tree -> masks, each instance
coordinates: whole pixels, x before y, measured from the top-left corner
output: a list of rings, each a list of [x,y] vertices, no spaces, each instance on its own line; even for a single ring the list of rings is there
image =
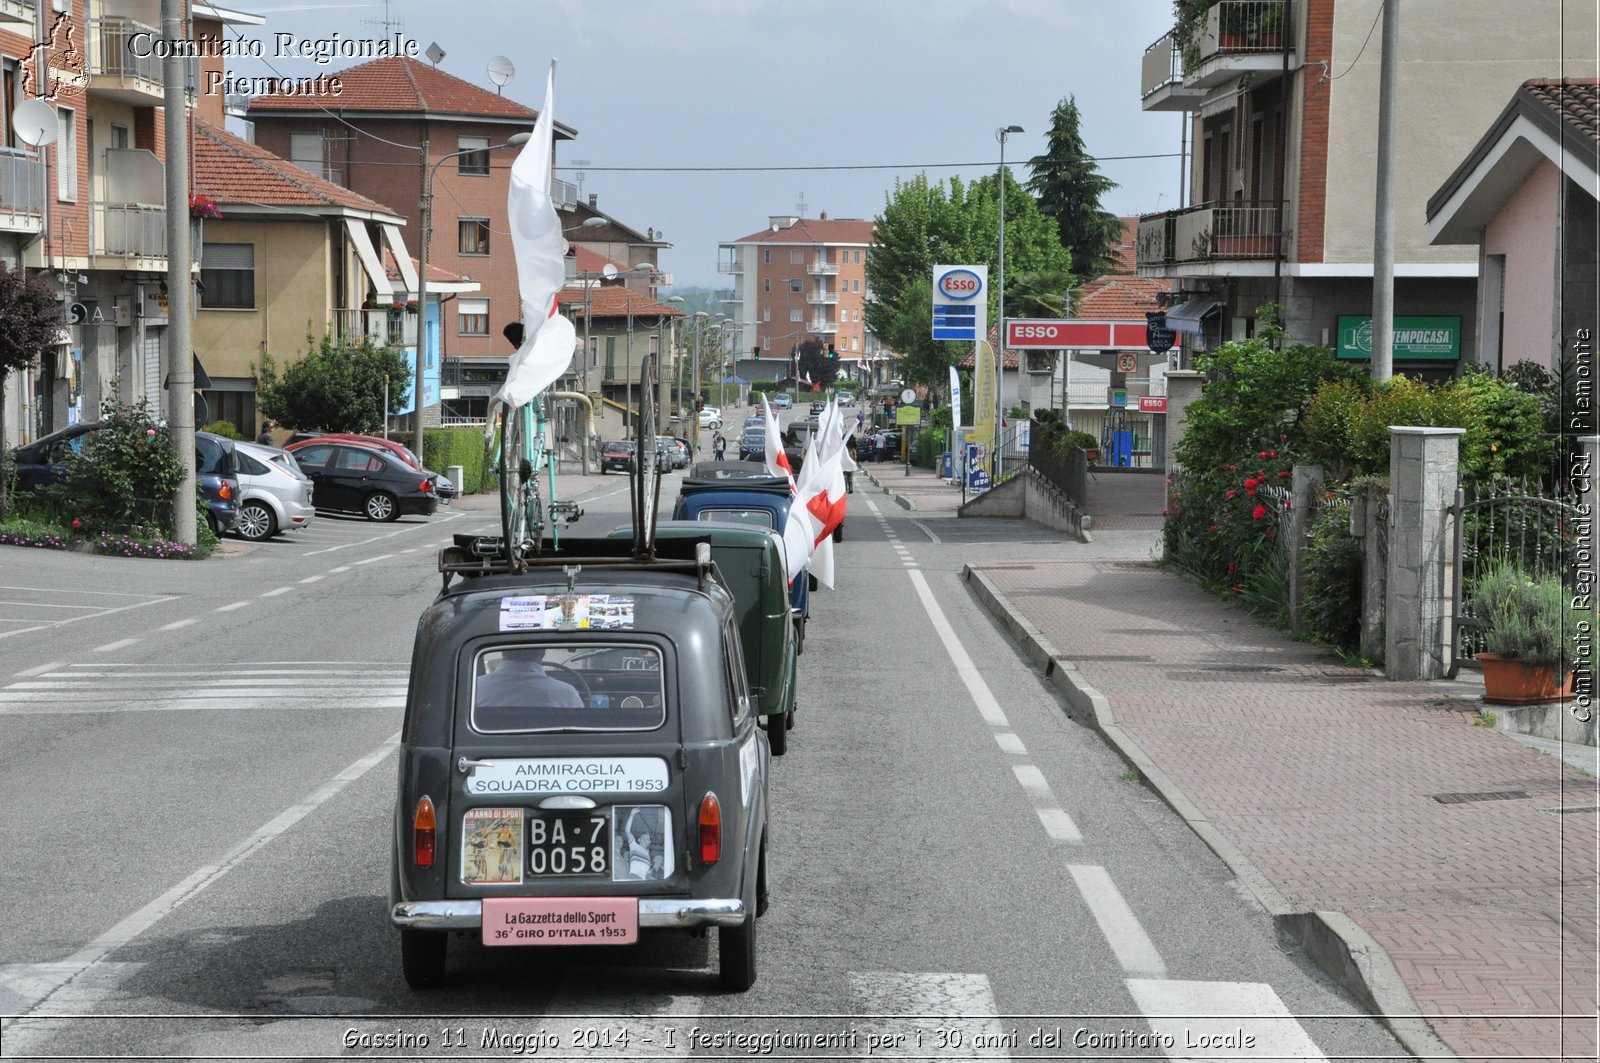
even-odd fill
[[[64,324],[61,302],[57,299],[57,291],[41,274],[30,277],[20,268],[14,271],[0,262],[0,322],[5,323],[0,329],[0,445],[5,438],[4,401],[6,378],[14,371],[25,371],[54,346],[57,334]],[[7,519],[7,499],[8,475],[0,474],[0,523]]]
[[[901,356],[897,369],[905,379],[942,389],[948,381],[947,367],[970,352],[972,344],[931,340],[932,274],[935,264],[975,264],[987,266],[991,280],[986,318],[992,325],[998,321],[998,185],[993,174],[971,184],[957,178],[931,183],[923,173],[906,182],[897,182],[875,224],[874,247],[866,268],[871,295],[866,307],[868,329]],[[1053,223],[1040,214],[1034,199],[1006,172],[1007,311],[1015,276],[1068,273],[1070,257],[1058,241]]]
[[[1029,160],[1030,178],[1026,187],[1038,198],[1039,210],[1056,221],[1060,243],[1071,252],[1073,269],[1085,279],[1113,271],[1117,264],[1114,248],[1120,240],[1123,225],[1116,216],[1100,209],[1100,197],[1118,185],[1100,174],[1095,160],[1086,153],[1079,130],[1080,115],[1073,96],[1059,102],[1053,112],[1046,152]]]
[[[813,338],[801,342],[796,348],[798,359],[798,371],[802,380],[808,377],[815,388],[826,389],[832,385],[839,372],[839,361],[829,358],[825,344]]]
[[[359,345],[339,342],[326,335],[311,351],[279,373],[275,360],[264,351],[259,365],[251,368],[262,413],[280,424],[297,428],[375,434],[386,424],[386,416],[406,406],[412,379],[411,362],[400,349],[374,346],[364,338]],[[385,375],[390,407],[384,409]]]

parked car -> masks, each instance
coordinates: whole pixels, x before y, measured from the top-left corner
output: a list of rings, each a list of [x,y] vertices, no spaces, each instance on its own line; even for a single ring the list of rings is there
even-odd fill
[[[780,393],[773,398],[771,404],[774,409],[786,410],[792,408],[792,401],[791,396],[785,393]]]
[[[660,466],[663,471],[670,471],[689,465],[689,459],[686,448],[680,455],[677,441],[674,437],[666,436],[656,436],[656,452],[660,461]]]
[[[426,470],[416,470],[394,455],[355,443],[314,440],[291,451],[304,472],[315,484],[314,498],[317,509],[359,513],[374,521],[393,521],[403,514],[432,515],[439,505],[434,474]]]
[[[705,478],[686,477],[682,482],[672,516],[674,522],[679,520],[747,525],[782,534],[793,497],[789,482],[785,478],[769,476]],[[802,570],[802,577],[790,581],[791,617],[796,625],[796,653],[803,653],[805,625],[809,617],[809,595],[814,578]]]
[[[236,472],[234,441],[211,433],[195,432],[195,461],[198,490],[207,503],[207,521],[214,533],[220,535],[232,529],[238,517],[237,502],[240,490]],[[103,427],[102,421],[80,423],[47,435],[13,452],[18,489],[25,490],[66,481],[70,456],[82,453],[92,434]]]
[[[672,437],[677,448],[679,461],[677,468],[688,468],[693,459],[694,451],[690,441],[683,437]]]
[[[811,403],[808,409],[808,415],[814,417],[822,414],[826,408],[826,402],[818,400]]]
[[[719,430],[723,427],[722,411],[716,407],[706,406],[699,411],[699,428],[713,430]]]
[[[608,441],[601,448],[600,473],[604,475],[612,471],[631,472],[634,464],[634,444],[630,441]]]
[[[855,406],[856,402],[855,396],[851,393],[847,392],[839,392],[836,397],[837,404],[841,407],[851,407]]]
[[[313,502],[314,484],[302,471],[292,453],[282,449],[245,442],[235,442],[240,490],[238,519],[234,532],[242,538],[252,541],[262,541],[285,531],[297,531],[309,526],[315,512]]]
[[[746,417],[743,424],[743,429],[748,429],[754,427],[764,427],[766,422],[765,414],[757,413]]]
[[[745,675],[736,600],[696,554],[704,539],[662,540],[655,560],[636,560],[630,540],[568,540],[515,577],[484,569],[492,551],[461,535],[439,560],[448,583],[418,624],[403,728],[392,852],[390,920],[399,930],[402,973],[412,988],[430,988],[444,981],[450,933],[469,935],[489,948],[522,947],[530,966],[546,963],[543,949],[568,945],[629,946],[651,935],[716,926],[720,983],[726,990],[747,991],[756,980],[757,918],[766,910],[770,748],[757,723],[764,707]],[[628,975],[621,966],[607,972],[613,982]]]
[[[350,442],[388,451],[418,470],[424,468],[420,459],[410,448],[397,441],[369,435],[350,433],[316,433],[305,439],[292,438],[283,448],[291,451],[311,440]],[[303,433],[296,433],[297,437]]]

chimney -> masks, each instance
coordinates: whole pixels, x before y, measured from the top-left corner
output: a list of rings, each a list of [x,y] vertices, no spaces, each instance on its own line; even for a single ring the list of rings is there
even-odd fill
[[[828,215],[825,210],[819,213],[819,221],[828,221]]]
[[[598,194],[594,192],[590,192],[588,198],[588,204],[591,210],[597,209]]]

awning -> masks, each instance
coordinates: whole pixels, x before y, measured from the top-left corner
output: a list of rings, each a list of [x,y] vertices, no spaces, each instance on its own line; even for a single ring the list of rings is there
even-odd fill
[[[398,226],[390,224],[379,224],[383,239],[393,257],[407,296],[421,297],[421,289],[415,263],[406,249],[402,235]]]
[[[1217,300],[1205,297],[1196,297],[1168,309],[1166,313],[1167,327],[1177,332],[1190,334],[1198,338],[1203,336],[1203,319],[1218,312],[1219,304]]]
[[[364,223],[351,218],[345,218],[346,228],[358,257],[378,298],[382,300],[391,300],[394,296],[394,290]]]
[[[721,382],[724,384],[731,383],[742,385],[747,385],[752,382],[736,375],[734,376],[725,376]]]

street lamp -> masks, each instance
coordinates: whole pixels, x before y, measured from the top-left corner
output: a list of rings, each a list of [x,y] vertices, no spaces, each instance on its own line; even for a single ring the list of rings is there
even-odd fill
[[[588,281],[596,276],[605,277],[605,273],[593,274],[577,271],[575,266],[574,278],[585,283],[583,356],[580,360],[580,371],[581,375],[580,390],[587,395],[589,391],[587,384],[587,375],[590,361],[592,304],[591,299],[592,294]],[[561,230],[564,234],[589,229],[604,227],[608,224],[607,219],[592,216],[579,225]],[[614,267],[611,275],[615,274]]]
[[[996,130],[996,137],[1000,145],[998,179],[999,230],[998,249],[998,349],[996,353],[996,405],[994,451],[991,458],[991,470],[997,478],[1000,472],[1000,444],[1004,405],[1005,295],[1005,172],[1004,153],[1008,134],[1025,132],[1019,125],[1009,125]]]
[[[507,147],[519,146],[531,140],[531,133],[521,132],[510,136],[505,143],[482,148],[462,149],[442,156],[425,172],[421,205],[421,226],[419,260],[419,291],[421,335],[415,354],[413,392],[415,424],[413,450],[420,461],[424,452],[423,389],[426,350],[428,341],[427,324],[426,274],[431,226],[431,209],[433,184],[438,168],[446,161],[467,154]],[[441,319],[441,336],[444,324]]]

